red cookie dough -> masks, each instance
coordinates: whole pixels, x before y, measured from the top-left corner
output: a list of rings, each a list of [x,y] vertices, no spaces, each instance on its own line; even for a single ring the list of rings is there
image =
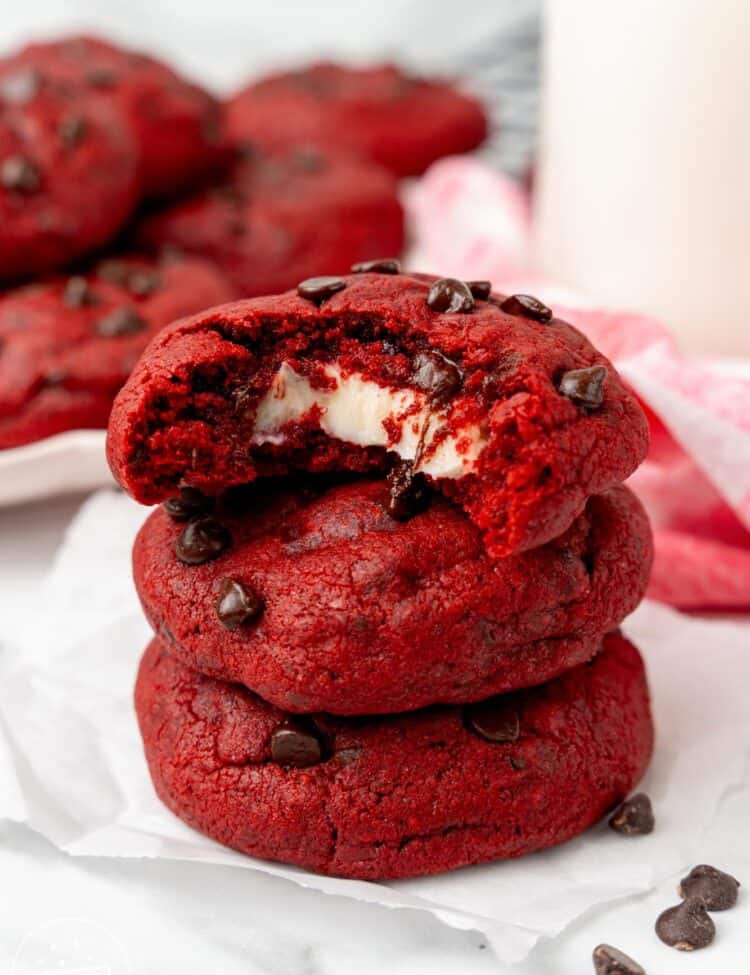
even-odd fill
[[[107,242],[118,231],[135,207],[139,191],[137,150],[126,122],[95,104],[80,101],[51,88],[40,87],[27,72],[0,76],[0,279],[5,281],[69,266],[78,257]]]
[[[369,161],[309,148],[299,148],[273,156],[256,154],[237,163],[228,182],[179,203],[166,210],[144,218],[134,234],[137,245],[154,251],[168,244],[214,260],[234,282],[243,298],[279,292],[316,273],[333,274],[348,272],[353,263],[384,254],[399,254],[404,244],[404,218],[397,194],[397,182],[386,170]]]
[[[156,338],[116,401],[109,430],[108,455],[116,479],[136,500],[150,504],[171,497],[182,482],[210,494],[262,475],[299,471],[384,470],[399,456],[470,514],[493,558],[532,548],[559,536],[583,510],[587,499],[626,479],[647,452],[646,417],[609,362],[576,329],[533,306],[535,319],[517,298],[473,299],[466,284],[404,274],[364,273],[337,279],[308,282],[297,292],[236,303],[177,324]],[[438,310],[456,299],[463,311]],[[473,289],[486,294],[486,283]]]
[[[135,580],[146,615],[157,634],[186,665],[209,676],[240,682],[274,705],[295,712],[325,711],[348,715],[408,711],[436,703],[461,703],[544,682],[597,653],[603,636],[635,608],[645,591],[653,553],[647,518],[638,500],[624,486],[590,499],[584,514],[556,541],[527,553],[492,562],[485,553],[479,532],[457,506],[436,495],[427,510],[402,523],[389,515],[386,482],[360,481],[318,491],[259,481],[235,504],[213,514],[229,531],[232,542],[220,556],[199,565],[184,564],[174,551],[186,523],[173,521],[163,508],[154,512],[140,531],[133,552]],[[237,588],[241,606],[221,598],[225,588]]]
[[[291,863],[321,873],[372,880],[432,874],[471,864],[518,856],[568,840],[596,823],[631,791],[642,775],[652,752],[653,734],[643,663],[636,649],[620,635],[607,636],[601,654],[544,686],[502,697],[481,706],[435,708],[391,717],[293,719],[238,685],[203,677],[182,665],[155,640],[146,651],[136,684],[136,707],[151,775],[160,799],[185,822],[222,843],[253,856]],[[289,765],[317,760],[305,768]]]
[[[155,262],[149,258],[127,257],[104,259],[88,273],[52,277],[0,294],[0,449],[22,445],[75,427],[105,428],[114,396],[129,374],[147,342],[161,328],[177,318],[230,298],[233,290],[216,268],[196,259]]]
[[[0,66],[0,71],[6,73],[19,67],[32,68],[41,76],[65,87],[80,100],[94,100],[128,120],[139,146],[141,184],[146,195],[154,197],[171,196],[197,184],[227,159],[227,147],[223,140],[223,112],[218,100],[201,88],[175,73],[169,66],[147,55],[121,47],[95,37],[71,36],[60,40],[30,44]]]
[[[238,143],[248,142],[275,148],[286,148],[306,141],[353,150],[384,165],[400,176],[418,175],[439,157],[470,151],[482,143],[487,133],[487,120],[479,102],[446,83],[407,76],[393,65],[356,68],[321,62],[299,71],[275,75],[256,82],[238,93],[228,104],[227,123],[230,135]]]

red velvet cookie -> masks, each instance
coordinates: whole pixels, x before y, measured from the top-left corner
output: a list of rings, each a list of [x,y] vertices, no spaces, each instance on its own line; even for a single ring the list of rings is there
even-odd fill
[[[321,62],[303,70],[271,76],[242,89],[229,103],[227,113],[230,136],[238,143],[248,142],[274,148],[285,148],[307,142],[353,150],[384,165],[400,176],[418,175],[439,157],[470,151],[483,141],[487,133],[487,122],[480,103],[446,83],[411,77],[392,65],[356,68]]]
[[[148,504],[169,498],[182,483],[212,494],[263,475],[292,471],[384,470],[399,460],[394,491],[408,500],[424,477],[462,507],[482,533],[492,557],[529,549],[559,536],[583,510],[588,497],[621,482],[635,469],[647,449],[647,424],[642,411],[609,362],[581,334],[531,297],[489,296],[489,282],[464,282],[413,275],[367,272],[343,278],[313,278],[287,294],[241,302],[197,316],[164,331],[151,346],[115,403],[107,447],[115,478],[137,500]]]
[[[638,651],[620,635],[607,636],[602,652],[592,661],[543,686],[463,708],[445,707],[386,717],[336,719],[324,714],[304,720],[285,714],[238,685],[202,677],[181,664],[154,640],[141,663],[135,698],[147,760],[158,796],[185,822],[222,843],[254,856],[291,863],[322,873],[373,880],[430,874],[472,864],[517,856],[563,842],[595,824],[630,792],[644,771],[652,751],[653,734],[644,669]]]
[[[166,646],[188,666],[210,676],[241,683],[279,707],[296,712],[326,711],[346,715],[406,711],[437,703],[460,703],[544,682],[591,658],[600,648],[602,637],[635,608],[645,591],[653,552],[647,518],[638,500],[623,486],[590,499],[585,511],[562,537],[533,551],[492,562],[485,553],[479,532],[460,509],[439,495],[425,501],[426,509],[405,522],[394,519],[386,481],[360,481],[318,491],[262,480],[216,512],[200,512],[202,499],[191,493],[154,512],[140,531],[133,552],[135,580],[147,618]],[[222,529],[227,546],[220,549]]]
[[[144,193],[154,197],[171,196],[194,185],[227,159],[227,147],[223,142],[221,105],[212,95],[174,72],[169,66],[147,55],[120,47],[95,37],[74,36],[55,41],[30,44],[6,62],[5,72],[21,65],[66,88],[80,100],[95,100],[128,120],[135,135],[140,152],[140,176]]]
[[[0,280],[8,280],[68,266],[80,256],[109,241],[130,215],[138,198],[137,151],[127,124],[94,103],[82,102],[36,80],[34,74],[24,69],[0,74]]]
[[[17,446],[77,427],[105,428],[113,398],[129,374],[147,342],[160,328],[181,316],[226,300],[233,291],[217,269],[197,259],[157,262],[144,258],[129,257],[103,260],[90,273],[52,277],[0,294],[0,449]]]
[[[244,297],[280,292],[315,273],[334,274],[348,272],[352,263],[386,253],[400,253],[404,242],[403,213],[398,199],[396,181],[386,170],[364,159],[307,148],[272,156],[256,154],[239,162],[227,182],[144,219],[136,231],[137,245],[153,250],[169,244],[213,260],[224,270]]]

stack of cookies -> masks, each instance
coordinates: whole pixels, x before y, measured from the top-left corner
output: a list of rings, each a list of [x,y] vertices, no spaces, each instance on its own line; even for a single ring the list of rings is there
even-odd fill
[[[350,276],[307,279],[289,293],[226,305],[174,324],[155,338],[115,403],[108,438],[109,461],[121,486],[141,503],[162,503],[145,522],[134,547],[134,571],[141,602],[156,635],[141,661],[135,702],[151,775],[159,796],[185,822],[234,849],[328,874],[371,879],[421,875],[530,852],[567,840],[596,823],[631,791],[650,758],[653,734],[643,662],[616,627],[643,597],[652,555],[648,519],[623,482],[647,451],[647,427],[642,411],[607,360],[578,332],[529,295],[492,295],[490,284],[403,274],[395,260],[358,266]]]

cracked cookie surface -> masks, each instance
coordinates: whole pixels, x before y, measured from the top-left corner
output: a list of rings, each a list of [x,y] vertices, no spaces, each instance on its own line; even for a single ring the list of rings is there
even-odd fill
[[[643,664],[637,650],[620,635],[610,634],[596,659],[543,686],[494,699],[479,710],[454,707],[431,708],[405,715],[365,718],[311,717],[303,728],[287,715],[240,686],[201,676],[178,662],[159,641],[152,641],[142,661],[134,696],[147,759],[158,796],[185,822],[224,844],[254,856],[291,863],[321,873],[372,880],[423,875],[492,860],[514,857],[565,841],[592,826],[628,794],[642,774],[652,751],[653,733]],[[281,747],[281,734],[297,740],[298,750]]]

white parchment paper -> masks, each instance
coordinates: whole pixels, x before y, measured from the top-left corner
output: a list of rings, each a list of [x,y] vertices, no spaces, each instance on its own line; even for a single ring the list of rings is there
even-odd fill
[[[652,836],[626,840],[602,826],[560,848],[515,861],[467,869],[420,880],[382,884],[324,878],[290,867],[255,860],[225,849],[183,825],[155,798],[142,754],[131,699],[137,662],[149,636],[129,578],[132,537],[147,513],[121,494],[107,489],[88,499],[72,524],[45,586],[34,601],[39,614],[24,624],[23,635],[4,632],[0,669],[0,817],[26,822],[70,855],[166,858],[234,866],[284,878],[321,891],[394,907],[405,906],[426,910],[455,927],[481,929],[502,961],[521,961],[542,938],[552,938],[599,906],[638,897],[701,859],[701,838],[715,816],[720,799],[750,780],[750,713],[746,693],[750,682],[750,623],[692,619],[655,604],[644,604],[624,626],[647,658],[657,725],[657,752],[643,787],[651,794],[659,822]]]

